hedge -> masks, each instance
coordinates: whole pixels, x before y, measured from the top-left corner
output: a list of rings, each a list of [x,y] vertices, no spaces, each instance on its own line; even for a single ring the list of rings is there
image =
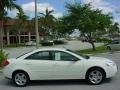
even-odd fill
[[[3,61],[7,59],[8,56],[9,55],[4,52],[3,52],[1,53],[0,54],[0,68],[2,65]]]

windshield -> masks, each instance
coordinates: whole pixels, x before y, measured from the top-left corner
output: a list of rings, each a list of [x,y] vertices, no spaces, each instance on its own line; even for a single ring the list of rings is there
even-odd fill
[[[91,58],[87,55],[81,54],[75,51],[74,51],[67,49],[67,51],[74,53],[86,59],[87,59]]]

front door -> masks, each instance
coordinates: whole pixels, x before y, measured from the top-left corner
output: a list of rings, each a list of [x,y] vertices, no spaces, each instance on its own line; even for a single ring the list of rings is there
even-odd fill
[[[53,69],[54,78],[59,79],[77,79],[82,77],[82,69],[83,65],[82,60],[80,60],[76,57],[66,52],[60,51],[52,51],[52,54],[54,58],[53,59],[53,67],[52,71]]]

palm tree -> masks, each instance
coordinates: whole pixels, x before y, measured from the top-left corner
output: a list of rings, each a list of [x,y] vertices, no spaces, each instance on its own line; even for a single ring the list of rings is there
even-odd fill
[[[18,20],[18,25],[19,23],[20,28],[22,28],[26,27],[26,23],[27,25],[26,20],[28,20],[29,17],[26,15],[25,14],[23,11],[19,11],[21,12],[17,13],[17,16],[16,16]]]
[[[42,32],[46,35],[50,35],[50,32],[51,34],[54,27],[54,24],[56,19],[55,18],[52,14],[54,11],[55,10],[50,10],[49,12],[48,7],[45,12],[46,13],[38,13],[41,15],[38,17],[40,28],[41,31],[42,29]],[[45,35],[44,37],[44,39],[46,39]]]
[[[8,10],[17,9],[20,11],[22,10],[20,6],[16,4],[16,0],[1,0],[0,3],[0,22],[1,20],[0,29],[0,39],[1,45],[0,43],[1,53],[3,50],[3,29],[2,31],[3,27],[3,19],[5,18],[3,18],[6,11],[6,10],[10,9]]]
[[[38,13],[41,14],[44,18],[53,17],[52,12],[53,14],[54,10],[50,10],[50,12],[47,7],[45,13]]]
[[[14,25],[12,29],[14,30],[14,34],[16,35],[16,43],[18,40],[20,45],[21,39],[20,41],[20,36],[17,34],[20,34],[21,30],[22,30],[27,27],[27,21],[29,17],[26,15],[25,14],[23,11],[21,11],[18,13],[17,14],[16,18],[17,16],[17,21],[15,27]],[[17,46],[17,43],[16,44]]]

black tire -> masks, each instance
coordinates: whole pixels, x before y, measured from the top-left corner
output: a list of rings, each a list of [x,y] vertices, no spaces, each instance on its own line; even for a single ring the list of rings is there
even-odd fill
[[[17,87],[25,87],[29,83],[30,80],[28,74],[25,72],[24,71],[18,71],[14,73],[12,78],[13,82]],[[20,80],[20,78],[18,79],[18,75],[21,75],[21,77],[23,77],[23,78],[21,78],[21,80]],[[26,80],[26,81],[22,81],[22,79]],[[20,81],[21,81],[21,83],[23,83],[23,84],[20,84]],[[18,80],[17,79],[18,79]]]
[[[111,48],[109,47],[106,48],[109,50],[111,50]]]
[[[98,85],[102,83],[106,76],[105,75],[104,69],[103,71],[101,68],[93,68],[89,70],[88,71],[86,74],[86,79],[88,83],[94,85]],[[97,74],[96,76],[91,74],[94,73],[95,75],[95,72],[98,72],[99,73],[98,77],[100,78],[97,78]],[[93,79],[93,80],[92,81],[92,79]],[[97,79],[97,80],[96,81],[96,79]]]

